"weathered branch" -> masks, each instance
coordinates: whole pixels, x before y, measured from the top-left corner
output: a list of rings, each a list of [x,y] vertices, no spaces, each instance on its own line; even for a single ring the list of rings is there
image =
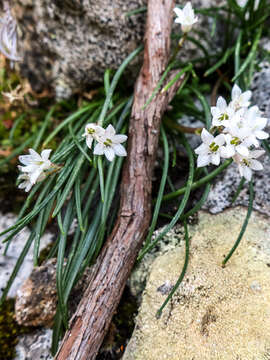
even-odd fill
[[[151,95],[166,67],[169,59],[170,47],[170,37],[174,0],[149,0],[144,53],[144,63],[135,86],[134,101],[130,123],[129,134],[128,157],[124,165],[121,189],[121,202],[117,222],[99,257],[92,273],[89,285],[70,323],[70,329],[66,334],[56,356],[56,360],[90,360],[95,358],[120,299],[127,279],[133,266],[149,225],[151,214],[151,194],[153,169],[158,143],[161,118],[168,104],[174,95],[176,90],[179,86],[179,82],[175,83],[165,94],[158,94],[145,110],[143,106]]]

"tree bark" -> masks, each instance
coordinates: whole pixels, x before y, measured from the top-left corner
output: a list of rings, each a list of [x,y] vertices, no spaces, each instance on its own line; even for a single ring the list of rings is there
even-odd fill
[[[170,38],[174,1],[170,0],[149,0],[143,65],[135,86],[134,101],[130,122],[128,152],[128,156],[124,166],[121,187],[121,202],[117,221],[112,233],[105,244],[98,258],[90,279],[89,285],[70,323],[70,327],[63,340],[55,359],[60,360],[90,360],[95,359],[111,320],[119,302],[128,277],[136,259],[137,255],[147,231],[151,216],[151,200],[152,178],[158,143],[161,118],[179,86],[181,79],[164,94],[157,94],[153,101],[144,109],[142,108],[153,92],[168,63],[170,51]]]

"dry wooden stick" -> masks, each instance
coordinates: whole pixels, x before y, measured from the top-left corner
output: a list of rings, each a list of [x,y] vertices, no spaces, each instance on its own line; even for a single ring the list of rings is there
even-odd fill
[[[144,59],[143,66],[135,86],[134,101],[130,123],[129,134],[128,157],[124,165],[121,188],[121,202],[117,222],[111,234],[103,248],[97,260],[87,289],[70,323],[70,328],[67,332],[56,356],[56,360],[90,360],[95,359],[99,349],[121,297],[125,285],[147,231],[151,216],[151,194],[153,169],[158,143],[161,118],[182,80],[177,81],[165,94],[158,94],[150,104],[143,110],[143,106],[152,94],[169,61],[171,24],[173,14],[174,0],[149,0],[145,42]]]

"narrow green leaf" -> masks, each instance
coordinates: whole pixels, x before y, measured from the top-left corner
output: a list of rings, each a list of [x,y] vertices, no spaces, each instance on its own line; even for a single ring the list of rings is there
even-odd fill
[[[185,148],[188,154],[189,162],[189,174],[187,182],[185,189],[184,195],[181,201],[178,209],[176,213],[171,221],[159,235],[149,244],[143,247],[139,255],[137,260],[140,261],[146,253],[152,249],[157,243],[159,240],[163,238],[166,233],[172,229],[175,224],[176,224],[183,212],[189,197],[191,191],[193,179],[194,171],[194,160],[192,150],[189,144],[184,137],[185,136],[181,136],[182,141]]]
[[[249,202],[247,214],[245,219],[238,237],[235,243],[229,253],[225,258],[222,263],[222,265],[224,268],[226,264],[233,254],[239,245],[242,238],[244,234],[246,229],[252,212],[253,206],[254,195],[253,184],[252,179],[249,184]]]
[[[84,155],[79,155],[79,156],[74,167],[72,172],[71,173],[70,178],[67,183],[64,189],[63,190],[60,198],[56,205],[56,207],[52,215],[52,217],[55,217],[58,213],[64,204],[71,190],[83,164],[84,160]]]
[[[161,133],[163,145],[164,157],[164,161],[161,180],[157,198],[151,224],[145,241],[145,245],[143,246],[148,246],[151,241],[152,236],[155,229],[159,213],[163,195],[166,183],[167,175],[168,175],[169,159],[169,148],[167,138],[163,126],[161,128]]]
[[[233,162],[231,161],[233,160],[229,159],[224,162],[224,163],[214,170],[208,174],[208,175],[193,183],[191,187],[191,190],[194,190],[207,183],[217,176],[220,172],[221,172]],[[184,194],[186,190],[186,186],[181,188],[176,191],[163,196],[163,201],[167,201]]]
[[[142,51],[143,47],[144,46],[140,46],[140,47],[133,51],[124,61],[120,66],[114,76],[112,80],[110,88],[107,95],[101,112],[99,118],[98,123],[101,127],[102,126],[107,112],[109,108],[112,97],[115,89],[122,74],[129,63]]]
[[[232,82],[239,78],[239,77],[246,69],[256,54],[257,47],[258,47],[262,32],[262,27],[260,27],[260,28],[257,32],[255,37],[250,51],[246,59],[243,63],[238,71],[232,79]]]
[[[173,287],[169,294],[157,312],[156,315],[157,318],[160,318],[161,315],[163,310],[174,294],[179,287],[186,273],[187,267],[188,267],[189,253],[189,239],[188,228],[186,222],[184,222],[185,238],[185,259],[182,271],[176,283]]]

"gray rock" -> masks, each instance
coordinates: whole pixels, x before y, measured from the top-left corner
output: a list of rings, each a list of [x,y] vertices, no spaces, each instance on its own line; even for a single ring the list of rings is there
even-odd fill
[[[21,73],[29,79],[34,90],[41,91],[49,85],[55,90],[57,98],[67,98],[73,93],[103,79],[103,73],[106,68],[117,69],[125,58],[142,43],[144,31],[144,14],[125,16],[129,12],[146,4],[144,0],[134,0],[130,1],[120,0],[100,0],[96,1],[80,0],[47,0],[25,1],[19,0],[14,7],[14,13],[17,18],[22,33],[21,42],[21,47],[24,51],[24,58],[21,68]],[[138,63],[138,60],[132,64]]]
[[[21,336],[19,342],[16,347],[16,352],[17,354],[15,360],[52,360],[53,358],[50,353],[52,334],[52,330],[48,329],[41,329],[43,330],[38,330],[31,334]]]
[[[14,3],[13,12],[18,21],[21,35],[20,46],[23,53],[23,61],[20,67],[22,75],[28,79],[35,91],[41,91],[49,87],[54,90],[58,98],[67,98],[76,91],[81,91],[95,83],[103,80],[103,73],[106,68],[117,69],[126,57],[136,48],[143,43],[144,27],[146,12],[130,16],[125,16],[129,12],[143,6],[148,2],[144,0],[134,0],[130,1],[120,0],[100,0],[96,1],[82,0],[19,0]],[[220,34],[208,41],[211,24],[211,19],[201,16],[199,22],[196,26],[198,31],[204,33],[204,38],[196,33],[192,34],[196,39],[200,38],[200,43],[207,48],[211,47],[216,50]],[[181,54],[183,61],[189,61],[193,58],[201,56],[203,52],[191,42],[187,41]],[[192,3],[195,8],[222,5],[221,0],[197,0]],[[128,78],[135,79],[140,58],[138,57],[129,68]],[[180,32],[180,24],[174,24],[174,31]]]
[[[28,229],[24,228],[13,238],[11,242],[6,255],[3,255],[6,244],[3,244],[2,241],[5,237],[5,236],[0,237],[0,297],[6,284],[9,278],[18,259],[28,238],[30,233]],[[13,283],[8,295],[11,297],[15,297],[18,289],[21,285],[29,276],[33,268],[33,245],[32,245],[24,261],[18,274]],[[10,213],[5,215],[0,213],[0,232],[15,224],[17,219],[15,215]],[[40,248],[41,250],[47,246],[52,241],[53,235],[49,233],[45,233],[41,239],[41,244]]]

